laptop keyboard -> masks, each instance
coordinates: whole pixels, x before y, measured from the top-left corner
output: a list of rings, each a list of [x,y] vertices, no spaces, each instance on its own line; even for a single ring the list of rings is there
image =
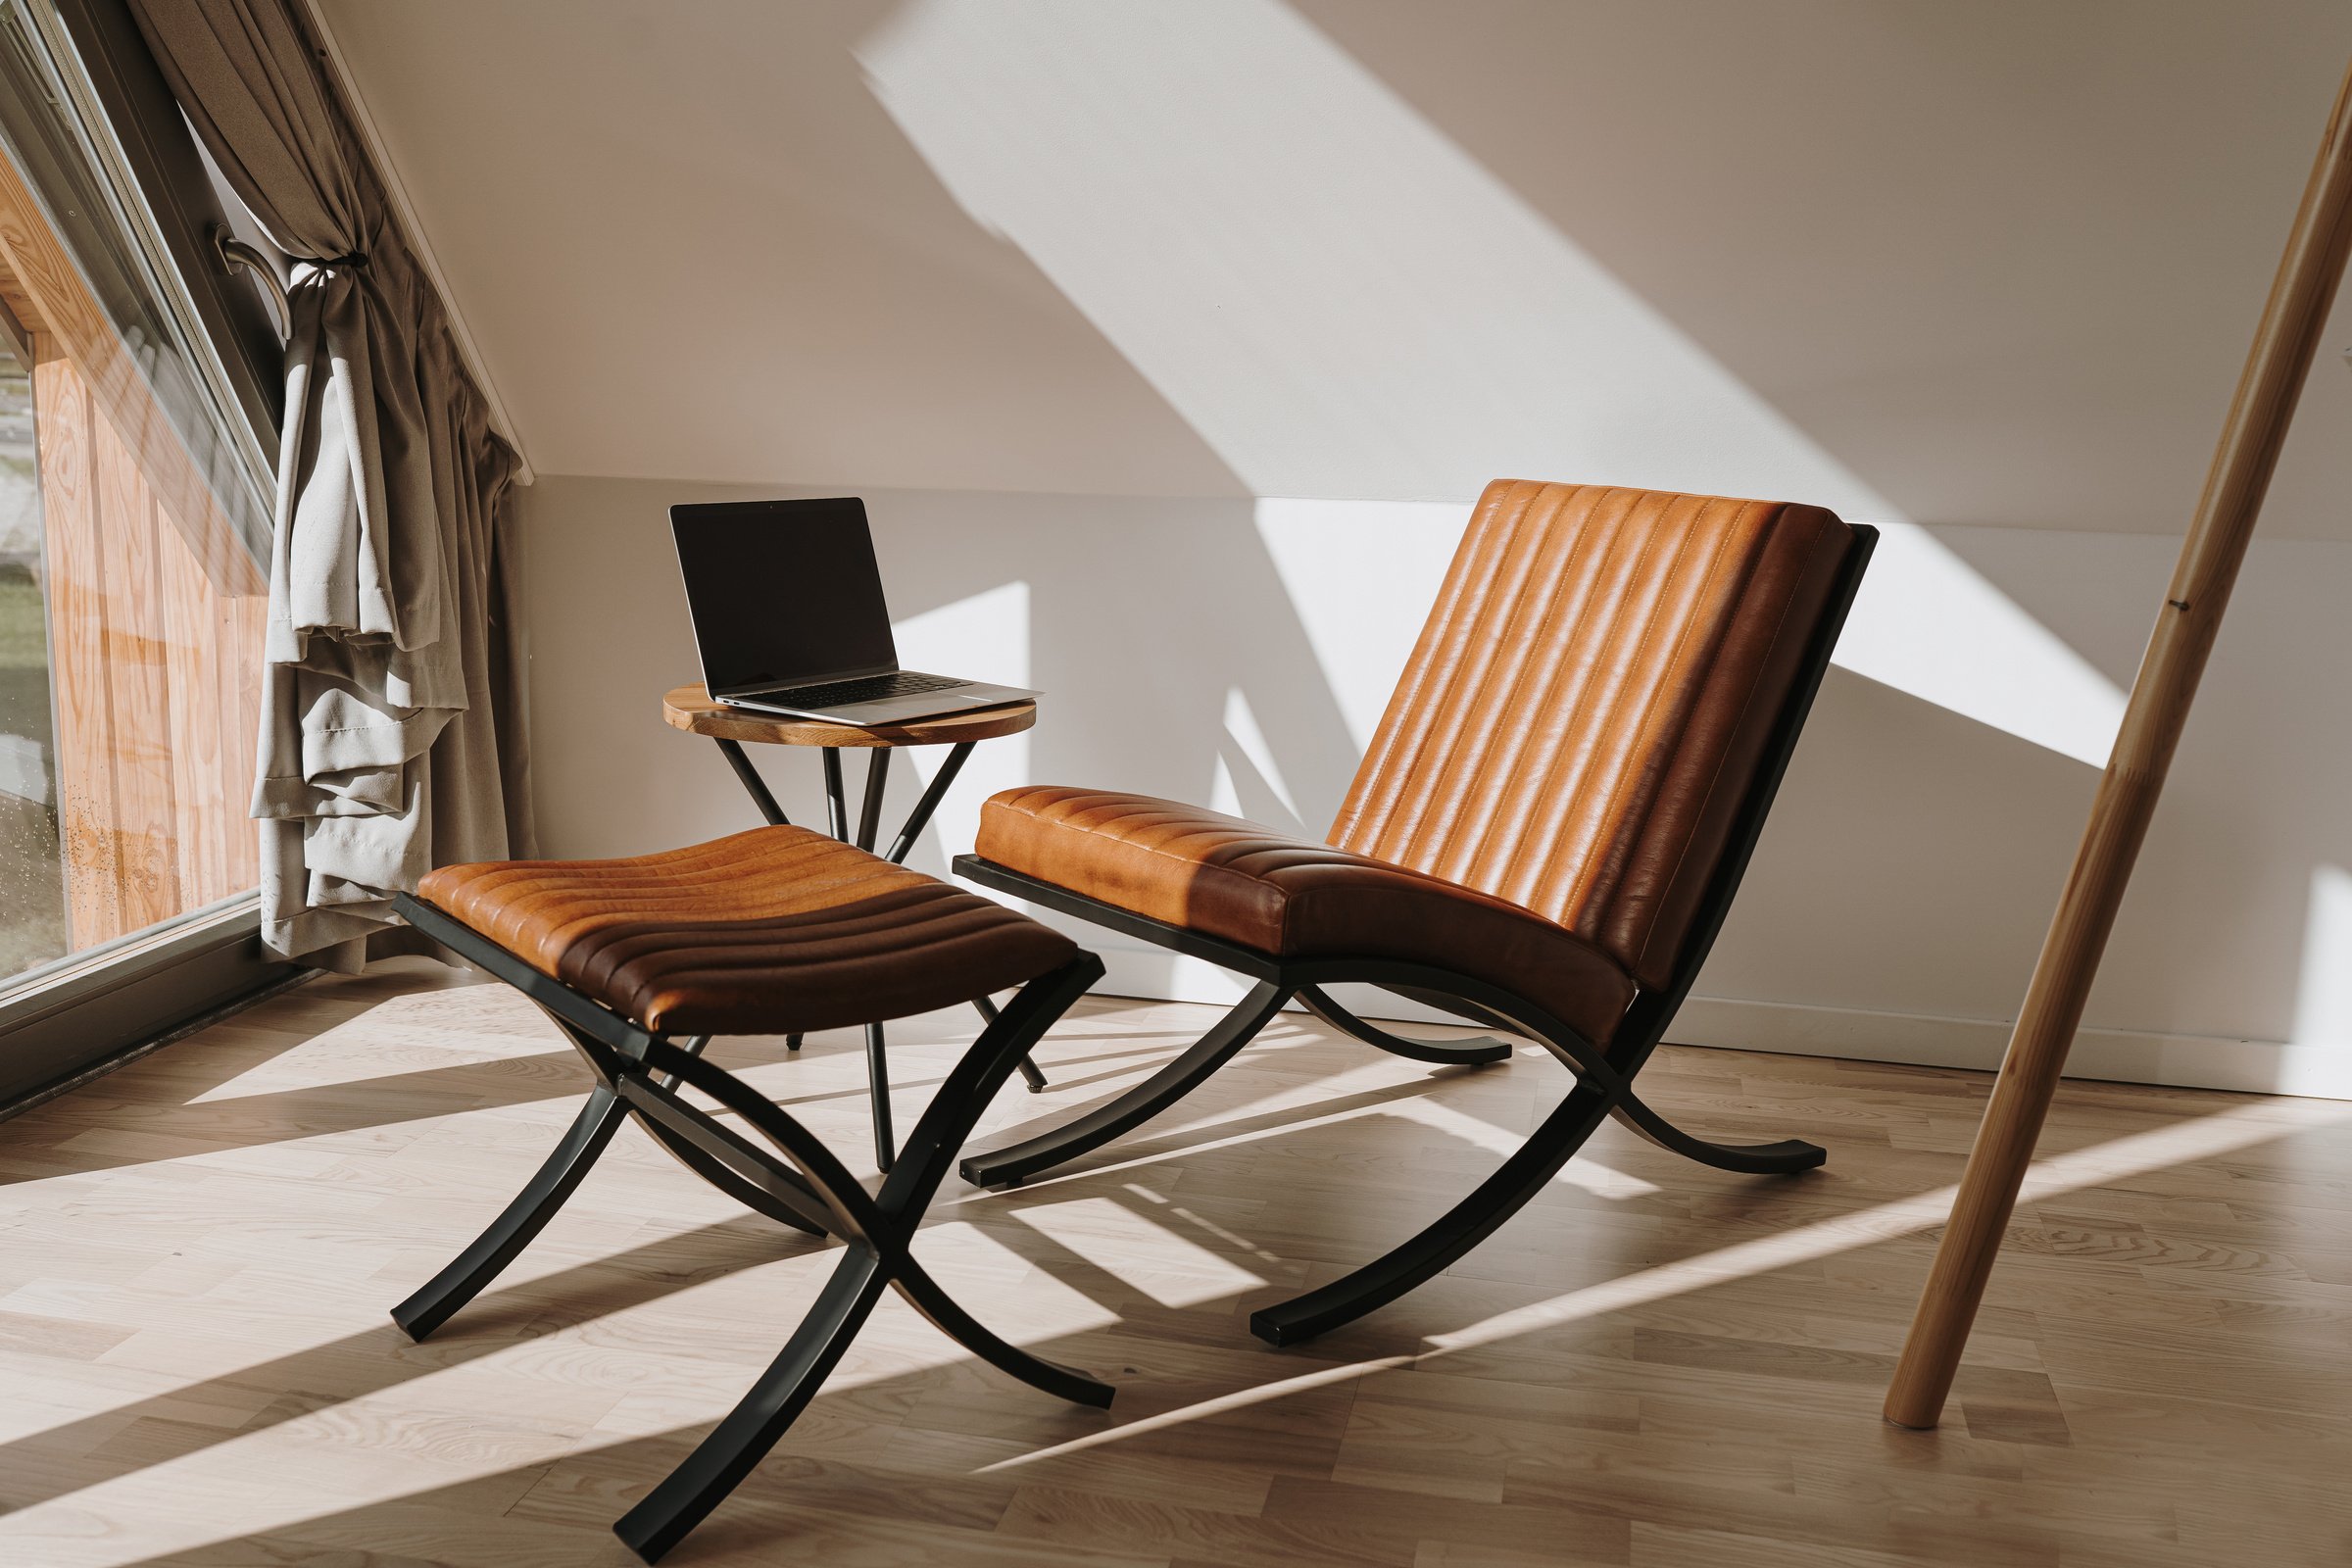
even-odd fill
[[[900,671],[887,674],[756,694],[773,702],[789,701],[792,706],[806,708],[832,707],[917,695],[969,684],[967,680],[921,673]]]

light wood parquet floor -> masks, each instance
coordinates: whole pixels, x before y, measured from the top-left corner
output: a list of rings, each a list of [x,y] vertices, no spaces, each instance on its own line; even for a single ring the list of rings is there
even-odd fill
[[[1055,1180],[994,1196],[949,1181],[922,1246],[949,1289],[1010,1337],[1119,1384],[1111,1412],[1071,1409],[978,1367],[891,1298],[778,1452],[669,1561],[713,1564],[1757,1568],[2155,1568],[2352,1563],[2352,1105],[2076,1083],[2065,1089],[1944,1429],[1928,1435],[1885,1427],[1877,1405],[1987,1083],[1981,1075],[1687,1049],[1666,1051],[1643,1082],[1652,1102],[1706,1135],[1822,1141],[1829,1168],[1798,1180],[1744,1179],[1694,1167],[1610,1127],[1549,1193],[1444,1279],[1352,1328],[1288,1352],[1248,1337],[1249,1310],[1370,1256],[1473,1185],[1561,1090],[1565,1074],[1533,1053],[1487,1071],[1430,1070],[1383,1056],[1292,1014],[1176,1114]],[[410,960],[358,979],[320,979],[0,1128],[0,1564],[20,1568],[285,1564],[578,1568],[630,1562],[608,1524],[683,1455],[775,1350],[832,1265],[829,1250],[734,1210],[631,1129],[516,1269],[428,1345],[411,1346],[383,1314],[476,1232],[533,1169],[583,1093],[583,1073],[550,1027],[514,993]],[[1156,1064],[1209,1021],[1209,1008],[1090,1001],[1043,1048],[1052,1094],[1005,1093],[992,1126],[1067,1113]],[[766,1041],[722,1042],[716,1053],[858,1161],[866,1146],[861,1060],[847,1033],[815,1037],[800,1060]],[[969,1031],[966,1014],[937,1014],[896,1037],[902,1127]]]

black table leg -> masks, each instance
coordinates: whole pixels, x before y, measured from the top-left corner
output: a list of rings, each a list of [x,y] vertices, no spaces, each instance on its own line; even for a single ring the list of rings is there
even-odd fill
[[[968,741],[956,744],[937,774],[926,788],[884,857],[894,863],[902,863],[931,819],[946,792],[958,775],[975,743]]]
[[[839,748],[827,747],[822,749],[822,768],[827,801],[828,835],[844,843],[850,840]]]
[[[851,831],[840,748],[826,747],[821,752],[829,835],[870,852],[875,848],[887,786],[891,748],[865,748],[868,760],[855,838]],[[976,742],[956,742],[895,837],[884,858],[894,863],[903,863],[961,770]],[[883,1025],[866,1026],[866,1049],[877,1162],[883,1172],[891,1170],[894,1154]],[[715,741],[766,820],[772,824],[785,824],[785,814],[739,743],[724,738]],[[1048,1086],[1043,1073],[1025,1054],[1016,1064],[1024,1082],[1033,1094]],[[973,1003],[985,1022],[994,1022],[998,1013],[987,998]],[[802,1050],[802,1035],[785,1036],[787,1051]]]
[[[788,819],[766,784],[747,756],[739,742],[726,738],[716,738],[715,742],[766,820],[771,825],[788,825]]]
[[[912,809],[885,858],[896,863],[902,863],[931,819],[949,787],[954,783],[976,742],[957,743]],[[1048,1084],[1044,1074],[1026,1054],[1018,1062],[1018,1070],[1031,1093],[1041,1092]],[[998,1011],[987,998],[980,998],[973,1003],[985,1022],[994,1022]]]
[[[871,852],[874,847],[880,812],[886,791],[891,753],[889,749],[877,748],[869,751],[856,843],[858,848]]]
[[[877,1168],[887,1174],[893,1167],[895,1151],[884,1025],[877,1022],[866,1024],[864,1031],[869,1082],[869,1102]],[[890,750],[886,748],[869,748],[856,840],[857,848],[870,852],[873,848],[887,783]],[[828,787],[833,799],[840,800],[840,776],[837,762],[828,773]],[[827,749],[828,760],[837,754]]]
[[[1030,1057],[1024,1054],[1016,1065],[1029,1091],[1033,1093],[1042,1092],[1047,1086],[1048,1080]],[[1000,1014],[991,998],[981,997],[973,1000],[973,1004],[986,1023],[994,1023]]]
[[[865,1047],[869,1079],[869,1102],[877,1169],[885,1174],[892,1170],[895,1156],[885,1032],[882,1023],[869,1023],[864,1027]]]

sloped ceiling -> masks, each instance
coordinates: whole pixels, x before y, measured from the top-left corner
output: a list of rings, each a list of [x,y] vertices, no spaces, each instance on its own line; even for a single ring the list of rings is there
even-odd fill
[[[1729,487],[1747,475],[1917,521],[2177,532],[2184,523],[2352,37],[2352,9],[2332,0],[1988,0],[1964,6],[1752,0],[318,0],[541,472],[954,489],[1458,498],[1498,470]],[[2352,538],[2352,318],[2340,312],[2280,476],[2268,532]]]

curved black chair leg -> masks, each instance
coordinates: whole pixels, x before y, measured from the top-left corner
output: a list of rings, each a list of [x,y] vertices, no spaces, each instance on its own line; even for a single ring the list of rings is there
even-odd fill
[[[1194,1046],[1147,1079],[1094,1110],[1047,1133],[964,1158],[959,1169],[965,1181],[983,1187],[1015,1184],[1101,1147],[1147,1121],[1189,1092],[1246,1046],[1290,998],[1290,989],[1271,981],[1259,983]]]
[[[818,1391],[872,1309],[886,1284],[882,1261],[870,1248],[855,1247],[843,1258],[813,1307],[771,1365],[730,1412],[682,1464],[613,1525],[614,1533],[647,1563],[654,1563],[708,1515],[761,1459]]]
[[[1438,1065],[1481,1065],[1510,1059],[1515,1050],[1509,1043],[1489,1037],[1460,1041],[1420,1040],[1391,1033],[1353,1014],[1318,987],[1309,985],[1299,988],[1297,998],[1311,1014],[1359,1041],[1401,1057]]]
[[[1299,1343],[1343,1325],[1403,1296],[1460,1259],[1544,1189],[1592,1135],[1610,1108],[1617,1093],[1579,1084],[1497,1170],[1446,1215],[1384,1256],[1328,1285],[1253,1313],[1250,1328],[1256,1337],[1278,1347]]]
[[[1827,1150],[1796,1138],[1762,1145],[1724,1145],[1701,1139],[1682,1130],[1629,1092],[1611,1113],[1619,1122],[1651,1143],[1708,1166],[1732,1172],[1766,1175],[1792,1174],[1820,1167],[1827,1160]]]
[[[688,1168],[727,1196],[764,1217],[806,1234],[822,1237],[830,1234],[820,1200],[812,1194],[784,1196],[764,1191],[649,1116],[641,1118],[641,1125],[658,1143]]]
[[[1381,986],[1383,990],[1409,1001],[1414,1001],[1438,1010],[1454,1014],[1471,1023],[1501,1030],[1507,1035],[1523,1034],[1521,1026],[1503,1014],[1461,998],[1426,988],[1400,984]]]
[[[413,1339],[421,1342],[483,1290],[533,1240],[567,1200],[611,1141],[627,1114],[613,1091],[601,1084],[589,1096],[568,1131],[532,1178],[481,1235],[434,1278],[391,1310],[392,1319]]]
[[[891,1283],[912,1307],[954,1340],[1007,1375],[1068,1401],[1104,1409],[1111,1403],[1115,1390],[1111,1386],[1075,1369],[1040,1358],[1002,1339],[961,1308],[912,1258],[902,1258]]]
[[[567,1133],[519,1194],[466,1250],[419,1290],[394,1307],[390,1316],[414,1339],[421,1342],[475,1297],[533,1240],[570,1196],[609,1144],[627,1113],[610,1085],[601,1083],[591,1093]],[[745,1185],[720,1169],[735,1185],[729,1193],[759,1211],[798,1229],[823,1234],[801,1215],[782,1212],[762,1195],[736,1190]],[[656,1136],[707,1179],[720,1179],[657,1130]],[[676,1045],[689,1056],[699,1056],[711,1039],[708,1035],[681,1039]],[[557,1019],[568,1034],[572,1026]]]

